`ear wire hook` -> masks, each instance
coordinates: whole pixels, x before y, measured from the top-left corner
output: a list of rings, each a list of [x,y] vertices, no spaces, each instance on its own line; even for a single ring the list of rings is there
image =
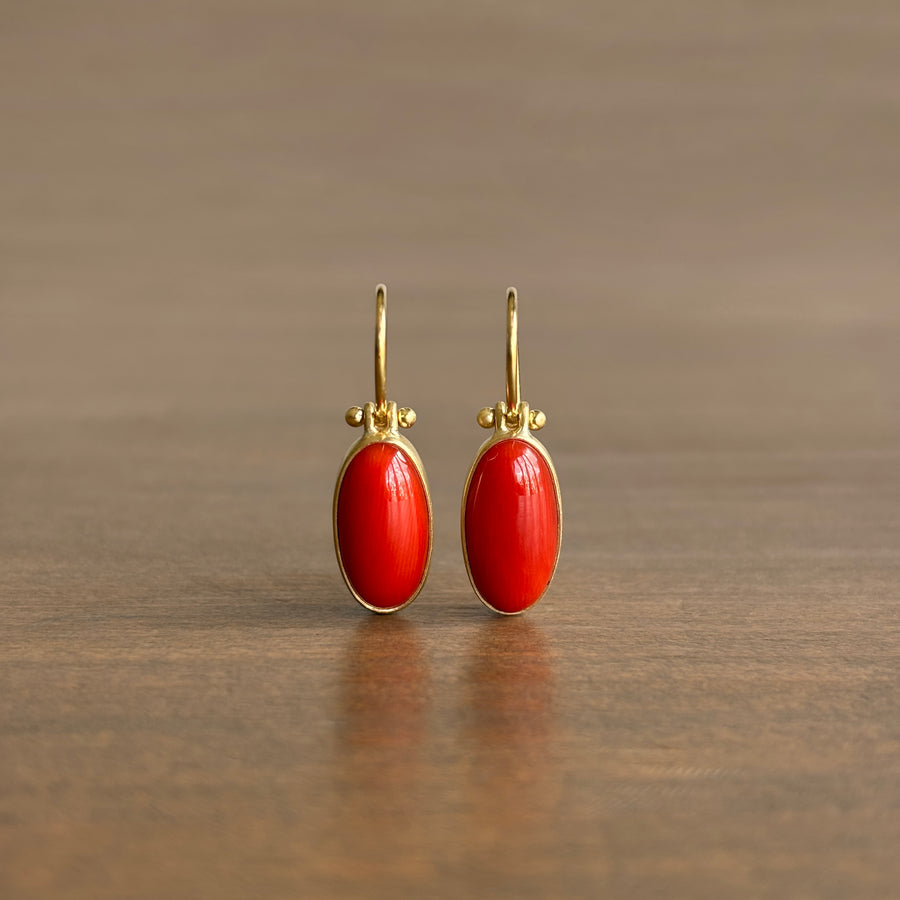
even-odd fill
[[[545,426],[547,420],[545,414],[539,410],[530,410],[527,403],[521,402],[518,345],[517,296],[516,288],[509,286],[507,294],[506,379],[506,402],[493,407],[485,407],[479,411],[477,418],[478,424],[484,428],[496,428],[502,431],[527,429],[538,430]]]
[[[397,410],[396,404],[387,402],[386,387],[386,288],[384,284],[378,284],[376,288],[375,357],[375,403],[368,403],[363,407],[354,406],[347,410],[345,417],[346,422],[355,428],[366,424],[367,431],[371,428],[378,432],[396,431],[397,427],[410,429],[418,417],[413,409],[406,407]]]
[[[508,288],[507,305],[506,376],[506,395],[507,409],[514,414],[518,409],[520,394],[520,386],[518,352],[517,311],[517,290],[513,287]]]
[[[376,317],[375,340],[375,397],[376,411],[379,416],[383,416],[386,412],[387,401],[386,396],[386,288],[383,283],[376,286]]]

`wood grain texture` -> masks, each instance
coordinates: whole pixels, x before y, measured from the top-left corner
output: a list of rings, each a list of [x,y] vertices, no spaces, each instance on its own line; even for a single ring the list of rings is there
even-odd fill
[[[0,385],[0,894],[5,898],[484,897],[894,898],[900,877],[900,403],[898,14],[893,4],[578,3],[110,3],[18,4],[0,28]],[[557,577],[544,599],[524,619],[496,620],[477,602],[466,581],[458,535],[462,480],[483,437],[474,414],[503,397],[505,288],[518,286],[523,398],[550,417],[542,436],[560,472],[565,534]],[[411,432],[433,487],[435,540],[431,577],[417,602],[394,619],[366,615],[344,589],[331,548],[331,493],[342,455],[355,437],[342,412],[371,398],[374,284],[388,283],[388,396],[420,414]]]

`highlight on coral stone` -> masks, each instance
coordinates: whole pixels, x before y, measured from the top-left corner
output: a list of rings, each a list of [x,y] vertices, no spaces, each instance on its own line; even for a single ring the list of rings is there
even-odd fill
[[[507,613],[521,612],[539,599],[552,579],[558,554],[559,536],[559,510],[556,484],[548,463],[533,445],[523,440],[513,438],[500,441],[489,448],[478,462],[468,488],[464,514],[464,539],[470,574],[480,596],[494,609]]]
[[[346,577],[356,594],[373,607],[386,610],[401,606],[413,596],[423,579],[429,554],[430,535],[428,502],[424,483],[413,462],[400,446],[387,443],[374,443],[365,447],[354,456],[345,471],[339,489],[336,514],[339,554]]]

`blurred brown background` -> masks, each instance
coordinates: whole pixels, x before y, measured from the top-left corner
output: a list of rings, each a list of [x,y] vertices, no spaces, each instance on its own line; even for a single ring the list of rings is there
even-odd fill
[[[263,2],[3,4],[0,43],[0,890],[4,897],[895,897],[900,839],[900,466],[900,13],[894,3]],[[522,619],[496,621],[474,601],[458,548],[459,490],[481,439],[474,413],[502,397],[505,288],[519,287],[523,397],[549,414],[544,433],[564,488],[565,536],[558,577],[542,603]],[[331,545],[331,491],[342,454],[356,435],[342,423],[345,408],[371,398],[374,284],[388,283],[389,396],[420,414],[411,436],[429,469],[437,525],[431,580],[402,616],[376,619],[357,608],[340,580]]]

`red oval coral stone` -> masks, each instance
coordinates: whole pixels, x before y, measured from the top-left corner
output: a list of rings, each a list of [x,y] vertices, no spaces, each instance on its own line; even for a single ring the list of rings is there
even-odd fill
[[[554,478],[545,459],[531,444],[519,439],[508,439],[499,442],[488,449],[479,461],[470,482],[465,505],[464,534],[470,574],[479,594],[494,609],[508,613],[520,612],[530,606],[542,595],[554,573],[558,551],[559,510]]]
[[[424,484],[415,466],[401,447],[386,443],[374,443],[365,447],[354,456],[344,473],[337,500],[337,533],[340,556],[344,571],[354,591],[367,603],[380,609],[392,609],[405,603],[415,593],[423,578],[428,558],[430,541],[428,504]]]

